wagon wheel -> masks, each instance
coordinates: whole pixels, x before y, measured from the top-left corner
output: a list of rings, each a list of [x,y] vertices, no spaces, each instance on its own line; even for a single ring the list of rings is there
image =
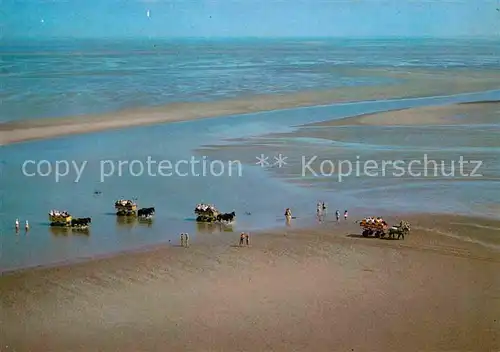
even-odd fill
[[[364,229],[362,233],[363,238],[364,237],[368,237],[369,235],[369,231],[368,229]]]
[[[366,228],[368,229],[365,229],[364,233],[364,237],[368,237],[373,235],[373,230],[370,228]]]

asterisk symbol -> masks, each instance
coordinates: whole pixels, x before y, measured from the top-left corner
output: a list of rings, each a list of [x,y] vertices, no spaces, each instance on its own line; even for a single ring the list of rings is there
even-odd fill
[[[263,154],[260,154],[262,155],[256,157],[257,161],[256,164],[261,166],[262,167],[269,166],[268,157]]]
[[[276,157],[275,155],[274,159],[276,160],[275,165],[276,165],[280,168],[287,164],[285,160],[288,158],[286,157],[281,154],[280,154]]]

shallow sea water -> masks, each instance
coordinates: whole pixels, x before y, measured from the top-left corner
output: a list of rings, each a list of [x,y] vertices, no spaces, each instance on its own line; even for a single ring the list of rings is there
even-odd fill
[[[499,39],[483,40],[444,40],[418,39],[311,39],[227,40],[216,41],[188,40],[169,41],[160,39],[140,40],[57,40],[3,41],[0,50],[0,75],[2,82],[0,121],[61,116],[82,115],[183,101],[205,101],[257,94],[283,93],[351,86],[395,85],[396,80],[378,75],[354,74],[358,68],[422,68],[428,70],[458,69],[477,70],[499,70],[500,44]]]
[[[500,91],[452,97],[341,104],[226,117],[88,134],[6,146],[2,147],[3,173],[0,191],[3,195],[0,217],[0,242],[1,246],[0,267],[5,270],[17,267],[46,264],[127,250],[160,243],[177,242],[179,232],[188,232],[194,236],[204,236],[217,229],[198,226],[194,220],[193,208],[199,202],[213,203],[224,212],[237,211],[237,222],[225,231],[255,230],[284,226],[283,209],[291,206],[301,225],[313,222],[316,201],[325,200],[331,207],[348,208],[355,217],[355,209],[368,207],[366,199],[373,197],[383,199],[376,204],[378,209],[401,210],[432,203],[426,210],[466,211],[472,195],[479,199],[494,202],[496,197],[489,184],[484,186],[465,182],[459,184],[463,192],[462,201],[449,196],[456,193],[457,184],[440,185],[441,196],[434,195],[436,185],[427,183],[408,197],[407,185],[380,184],[371,188],[369,197],[362,190],[343,183],[341,191],[333,182],[330,188],[315,187],[317,180],[311,183],[312,187],[298,186],[292,182],[283,182],[282,176],[255,165],[256,150],[250,150],[243,145],[225,139],[242,139],[261,136],[270,131],[284,133],[292,131],[299,125],[370,112],[432,104],[500,98]],[[177,161],[194,157],[201,160],[205,155],[209,161],[214,155],[206,146],[216,146],[227,153],[221,157],[219,149],[217,160],[242,160],[241,177],[234,168],[232,175],[212,176],[149,176],[133,177],[127,172],[120,176],[117,172],[101,181],[101,163],[110,160],[116,164],[121,160],[139,160],[146,166],[147,159]],[[87,162],[79,182],[75,182],[76,173],[72,172],[57,183],[53,177],[25,177],[21,170],[24,160],[72,160],[78,163]],[[48,226],[47,212],[51,209],[65,209],[77,217],[92,217],[92,226],[88,234],[56,231]],[[156,206],[157,214],[152,223],[122,222],[114,215],[114,201],[119,198],[136,199],[140,207]],[[29,220],[32,228],[27,234],[14,232],[15,218]],[[292,139],[279,142],[283,145],[294,147],[297,142]],[[97,196],[94,191],[103,192]]]

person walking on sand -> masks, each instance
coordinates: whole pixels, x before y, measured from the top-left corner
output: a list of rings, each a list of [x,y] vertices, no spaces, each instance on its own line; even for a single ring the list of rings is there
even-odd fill
[[[336,220],[338,223],[340,218],[340,214],[339,210],[336,210]]]
[[[243,246],[245,238],[246,238],[246,236],[244,232],[241,232],[240,236],[240,240],[239,245],[240,247]]]
[[[185,235],[185,247],[188,248],[189,246],[189,237],[188,233],[183,234]]]
[[[245,235],[246,243],[246,245],[249,246],[249,235],[247,232]]]
[[[15,228],[16,232],[19,232],[20,226],[19,219],[16,219],[15,224]]]
[[[344,219],[347,220],[348,216],[348,212],[349,211],[345,210],[344,215]]]
[[[184,233],[181,233],[180,236],[180,243],[183,248],[184,246]]]

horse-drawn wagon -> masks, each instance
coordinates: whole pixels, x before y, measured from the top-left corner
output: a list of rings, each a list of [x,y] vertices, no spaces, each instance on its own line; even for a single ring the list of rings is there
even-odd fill
[[[363,230],[362,232],[362,236],[365,237],[373,236],[377,238],[384,237],[386,231],[388,227],[387,223],[381,218],[376,218],[370,217],[372,218],[365,218],[359,223]]]
[[[70,227],[74,229],[86,229],[90,226],[91,218],[74,218],[66,211],[51,210],[49,213],[50,226],[55,227]]]
[[[217,220],[218,215],[220,215],[219,211],[217,210],[215,206],[211,205],[203,204],[198,204],[194,210],[195,215],[197,216],[196,219],[197,222],[205,222],[209,223],[216,222]]]
[[[127,200],[121,199],[115,202],[116,215],[121,216],[133,216],[137,215],[137,204],[131,200]]]
[[[395,238],[397,235],[397,239],[401,238],[405,239],[405,235],[408,235],[410,231],[410,225],[407,221],[402,221],[397,225],[390,227],[389,226],[386,221],[381,218],[369,217],[371,218],[366,218],[359,222],[363,230],[361,236],[366,237],[373,236],[377,238],[384,238],[387,234],[389,238]]]
[[[196,216],[196,221],[199,222],[213,223],[216,222],[229,224],[234,222],[236,215],[234,211],[230,213],[222,213],[218,211],[216,207],[212,205],[202,204],[198,204],[195,209],[194,212]]]
[[[66,211],[51,210],[49,213],[49,217],[50,225],[52,226],[56,226],[63,227],[70,226],[72,220],[72,216]]]

